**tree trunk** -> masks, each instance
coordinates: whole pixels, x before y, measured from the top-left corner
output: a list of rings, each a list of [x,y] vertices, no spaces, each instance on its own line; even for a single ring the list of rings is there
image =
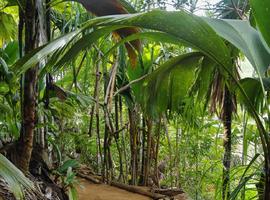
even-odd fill
[[[33,150],[36,154],[36,158],[38,158],[41,160],[35,160],[39,162],[35,162],[32,155],[31,163],[30,164],[30,169],[34,163],[34,168],[40,167],[39,166],[40,162],[42,162],[46,163],[46,165],[50,166],[51,164],[49,161],[48,143],[47,138],[48,126],[44,126],[39,128],[35,132],[35,137],[33,146]],[[51,30],[50,23],[50,0],[44,0],[44,3],[46,3],[46,7],[42,8],[40,4],[39,15],[39,20],[40,24],[39,28],[40,38],[39,45],[41,45],[46,44],[49,40],[50,42],[50,34]],[[46,115],[42,114],[41,116],[38,116],[38,113],[36,109],[36,123],[41,124],[47,124],[48,119]],[[52,79],[50,74],[47,74],[45,80],[40,80],[46,84],[46,90],[50,87],[52,83]],[[48,109],[49,105],[49,95],[46,95],[45,102],[45,109]],[[47,60],[44,60],[42,64],[44,65]],[[31,168],[30,171],[31,173]]]
[[[225,88],[225,93],[223,103],[223,107],[222,120],[224,127],[224,147],[225,153],[224,151],[223,166],[223,180],[222,195],[222,199],[224,200],[228,198],[229,198],[230,192],[230,177],[231,157],[231,124],[233,108],[232,99],[230,92],[226,86]]]
[[[103,108],[104,112],[105,123],[104,132],[103,149],[103,163],[102,172],[103,182],[108,181],[109,179],[109,172],[108,174],[109,166],[109,160],[108,155],[109,142],[108,144],[109,138],[109,132],[107,112],[106,108]],[[104,87],[104,96],[106,102],[106,92],[108,85],[108,77],[107,70],[103,65],[103,69]]]
[[[18,143],[18,156],[16,161],[15,161],[17,165],[22,171],[27,172],[29,169],[29,165],[31,157],[33,147],[33,143],[36,120],[36,113],[37,89],[37,77],[38,65],[33,68],[27,70],[24,76],[23,93],[22,123],[21,134]],[[42,0],[34,0],[30,1],[26,1],[24,13],[25,33],[25,41],[24,39],[25,47],[25,54],[29,53],[40,45],[41,34],[40,33],[41,28],[40,24],[39,13],[45,13],[39,9],[43,9],[43,4]]]
[[[155,193],[152,191],[148,191],[142,188],[134,186],[132,186],[120,183],[113,181],[111,183],[112,186],[117,187],[121,189],[126,190],[130,192],[137,193],[151,198],[152,199],[166,199],[166,196],[161,194]]]
[[[168,122],[166,118],[166,116],[163,117],[164,123],[165,134],[167,139],[168,144],[168,148],[169,152],[168,151],[169,164],[168,162],[169,166],[170,182],[170,186],[173,187],[173,177],[174,179],[173,172],[173,160],[172,158],[173,152],[171,139],[169,133],[168,126]]]
[[[158,161],[159,149],[160,141],[160,137],[161,131],[160,133],[161,125],[161,118],[160,118],[156,128],[156,136],[155,149],[154,153],[155,151],[154,159],[155,163],[154,168],[154,174],[156,182],[157,183],[155,183],[157,187],[161,186],[159,184],[160,175],[159,177]]]
[[[265,180],[264,195],[264,200],[269,200],[270,198],[270,172],[269,168],[268,170],[269,166],[266,166]]]
[[[99,100],[100,78],[100,64],[99,62],[96,66],[95,75],[95,83],[94,92],[94,96],[93,96],[96,101],[97,102],[93,105],[92,105],[90,113],[90,120],[88,134],[91,138],[92,136],[92,131],[93,121],[94,117],[95,109],[96,108],[100,105],[98,105]],[[100,57],[101,56],[98,56],[98,60]],[[97,112],[97,109],[96,110]]]
[[[136,118],[136,111],[134,110],[129,109],[128,111],[129,115],[130,131],[130,140],[131,164],[131,183],[132,185],[136,185],[137,173],[137,135]]]
[[[146,185],[144,184],[145,180],[144,176],[145,162],[146,150],[145,146],[146,140],[146,124],[145,120],[146,121],[144,117],[142,117],[142,135],[141,133],[142,137],[141,158],[141,171],[139,184],[142,185]]]
[[[121,181],[123,181],[124,180],[123,167],[122,149],[120,148],[119,139],[119,135],[121,131],[119,129],[119,108],[118,106],[119,96],[116,96],[115,99],[115,128],[116,132],[114,133],[113,133],[115,140],[119,156],[119,176],[118,180]]]
[[[147,119],[147,147],[146,145],[147,150],[146,151],[146,155],[144,165],[144,180],[143,182],[145,186],[149,185],[149,179],[151,164],[151,149],[152,133],[152,121],[151,119]]]
[[[122,132],[121,130],[121,140],[122,138],[121,142],[123,153],[123,158],[125,165],[125,169],[124,182],[128,181],[127,180],[128,168],[129,165],[128,164],[126,148],[125,135],[125,128]],[[123,111],[122,98],[123,97],[119,96],[119,114],[120,126],[123,127]]]
[[[96,126],[96,134],[97,152],[97,159],[98,173],[100,173],[99,163],[103,163],[102,154],[101,142],[100,129],[100,125],[99,118],[100,120],[99,113],[99,107],[100,85],[100,78],[101,74],[100,71],[100,67],[101,63],[99,62],[98,61],[96,68],[96,75],[95,92],[95,100],[96,100],[95,104],[95,108]],[[93,128],[91,127],[89,127],[89,131]],[[98,59],[100,59],[100,55],[99,53]],[[91,132],[89,132],[89,134],[91,137]],[[92,123],[91,121],[90,124]]]

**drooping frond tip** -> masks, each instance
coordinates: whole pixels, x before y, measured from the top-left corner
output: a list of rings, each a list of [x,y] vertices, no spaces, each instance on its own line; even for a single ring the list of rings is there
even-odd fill
[[[75,0],[77,1],[83,5],[87,10],[97,16],[102,16],[120,14],[127,14],[129,13],[125,7],[124,7],[120,1],[116,0]],[[141,44],[140,40],[135,40],[125,44],[132,66],[134,67],[136,65],[137,59],[137,55],[136,51],[140,52],[141,48]],[[116,31],[115,34],[122,38],[124,38],[137,33],[139,32],[139,29],[135,28],[123,28]]]

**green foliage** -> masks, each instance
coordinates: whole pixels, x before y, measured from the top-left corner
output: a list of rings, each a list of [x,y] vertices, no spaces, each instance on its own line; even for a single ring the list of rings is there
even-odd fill
[[[62,175],[67,173],[69,169],[70,168],[75,169],[79,167],[79,165],[78,161],[74,160],[70,159],[72,160],[68,160],[63,163],[57,170],[57,172],[61,174]]]
[[[263,101],[264,99],[264,92],[259,79],[253,78],[245,78],[240,80],[240,83],[243,88],[244,89],[249,100],[256,109],[258,112],[262,112],[262,107],[264,103]],[[248,105],[246,98],[237,90],[239,102],[243,104],[249,112],[251,112],[250,108]],[[266,78],[262,79],[265,91],[269,91],[270,87],[270,82],[268,78]]]
[[[25,177],[23,173],[17,168],[7,159],[1,154],[0,155],[0,175],[7,183],[10,190],[18,200],[24,198],[24,190],[35,191],[35,189],[34,185],[29,179]]]
[[[196,68],[201,64],[202,54],[198,53],[189,53],[191,54],[182,55],[169,60],[160,67],[155,71],[148,76],[146,80],[142,83],[141,90],[141,99],[143,103],[143,107],[146,112],[153,116],[157,116],[160,115],[168,110],[179,112],[181,108],[185,103],[185,98],[186,98],[191,87],[195,80],[195,72]]]
[[[9,85],[8,84],[4,82],[0,82],[0,95],[4,95],[9,92]]]
[[[75,186],[77,182],[76,179],[76,174],[73,170],[79,167],[79,165],[78,161],[70,159],[71,160],[66,160],[63,164],[56,169],[55,173],[59,175],[62,180],[62,183],[65,190],[67,190],[68,196],[70,200],[76,200],[78,199],[78,195]]]
[[[0,11],[0,46],[2,46],[4,41],[9,41],[13,39],[15,39],[16,35],[17,27],[16,28],[16,23],[13,18],[12,15],[8,14],[4,12]]]
[[[269,31],[270,15],[270,2],[267,0],[250,0],[252,9],[256,22],[256,24],[261,33],[265,40],[268,45],[268,50],[270,46],[270,36]]]
[[[215,6],[214,13],[219,17],[217,18],[228,19],[237,19],[242,18],[242,14],[243,16],[248,9],[249,11],[249,4],[247,4],[245,0],[223,0],[214,5]]]
[[[216,19],[204,18],[207,23],[222,37],[227,40],[236,47],[241,50],[244,54],[249,60],[256,71],[261,77],[264,77],[269,65],[270,61],[270,51],[265,47],[264,43],[261,39],[258,32],[250,26],[249,22],[238,20],[222,20]]]
[[[4,48],[0,50],[0,58],[1,56],[3,60],[5,60],[7,65],[11,65],[15,63],[14,62],[18,60],[19,56],[18,42],[14,41],[12,42],[8,42]]]
[[[257,172],[259,171],[256,171],[247,175],[247,173],[252,166],[256,160],[260,155],[258,154],[256,154],[252,159],[248,165],[247,165],[239,182],[239,183],[236,188],[232,191],[229,199],[236,199],[237,195],[240,193],[241,189],[242,189],[246,186],[247,182],[251,180],[255,175],[259,175],[261,174]]]
[[[194,15],[189,14],[184,11],[174,12],[173,13],[164,11],[152,11],[148,13],[138,14],[127,18],[121,16],[97,18],[88,22],[84,27],[59,38],[45,46],[45,47],[30,54],[19,61],[14,65],[13,70],[16,74],[20,74],[29,68],[35,65],[38,61],[51,53],[56,52],[51,62],[55,63],[56,61],[62,65],[73,57],[77,55],[78,51],[84,49],[102,36],[116,29],[127,26],[138,26],[142,28],[152,29],[164,32],[182,41],[185,45],[193,47],[201,51],[220,64],[226,67],[229,67],[230,63],[229,53],[222,39],[200,18]],[[69,42],[82,31],[93,26],[93,25],[108,26],[108,28],[98,30],[83,37],[69,50],[64,55],[63,52],[66,47],[67,42]],[[206,41],[205,38],[212,38]],[[90,39],[89,43],[85,42]],[[176,28],[170,28],[172,27],[178,27]],[[58,57],[63,54],[60,58]],[[56,50],[60,48],[63,49]]]

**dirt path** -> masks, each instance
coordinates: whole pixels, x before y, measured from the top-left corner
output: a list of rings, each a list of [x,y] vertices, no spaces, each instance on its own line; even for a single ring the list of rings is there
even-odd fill
[[[88,181],[84,179],[79,179],[80,185],[82,186],[78,186],[77,190],[79,195],[79,200],[150,200],[150,198],[137,194],[126,191],[118,188],[103,184],[93,184]]]

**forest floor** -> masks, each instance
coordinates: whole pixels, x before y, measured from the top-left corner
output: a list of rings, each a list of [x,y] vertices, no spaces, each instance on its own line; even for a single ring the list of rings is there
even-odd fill
[[[119,188],[104,184],[95,184],[85,179],[81,178],[78,179],[79,183],[77,189],[79,197],[78,199],[81,200],[150,200],[151,198],[138,194],[127,191]],[[176,200],[186,200],[188,199],[183,193],[182,195],[178,195],[173,198]]]
[[[80,183],[77,188],[77,189],[79,196],[79,200],[149,200],[151,199],[145,196],[133,193],[111,186],[103,184],[94,184],[84,179],[79,179],[79,183]]]

